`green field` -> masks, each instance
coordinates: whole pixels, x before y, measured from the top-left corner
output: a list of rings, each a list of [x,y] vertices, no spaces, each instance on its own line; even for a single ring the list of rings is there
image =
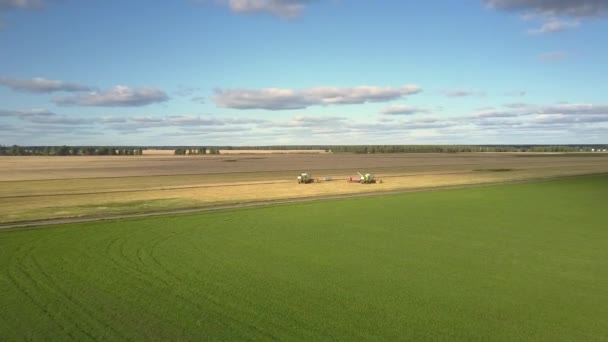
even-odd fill
[[[608,175],[567,180],[416,193],[185,215],[59,226],[37,229],[0,232],[0,340],[272,340],[487,340],[602,341],[608,340]]]

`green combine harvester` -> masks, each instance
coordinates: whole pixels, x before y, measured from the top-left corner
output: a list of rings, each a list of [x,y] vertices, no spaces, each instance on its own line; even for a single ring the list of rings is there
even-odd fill
[[[314,179],[307,173],[301,173],[297,178],[298,184],[306,184],[313,183],[314,181]]]

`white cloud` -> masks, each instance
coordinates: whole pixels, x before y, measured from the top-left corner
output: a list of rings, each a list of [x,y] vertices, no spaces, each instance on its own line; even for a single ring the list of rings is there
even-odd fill
[[[504,107],[511,108],[521,108],[529,106],[529,104],[521,102],[516,102],[514,103],[508,103],[503,105]]]
[[[425,109],[413,106],[407,105],[393,105],[385,108],[381,110],[381,113],[387,115],[410,115],[422,113],[428,113],[429,111]]]
[[[362,86],[345,88],[331,87],[317,87],[298,90],[277,88],[255,89],[218,89],[212,99],[215,103],[222,107],[238,109],[257,109],[280,110],[301,109],[316,105],[327,105],[360,104],[368,102],[384,102],[402,98],[408,95],[421,92],[421,88],[416,85],[407,85],[399,88],[388,87]]]
[[[0,10],[19,9],[33,9],[42,7],[46,2],[42,0],[0,0]]]
[[[291,18],[299,16],[304,11],[306,7],[311,1],[309,0],[216,0],[215,2],[228,7],[234,12],[247,14],[254,13],[266,13],[285,18]],[[199,0],[195,2],[203,3],[210,2],[207,0]]]
[[[447,89],[441,91],[442,94],[448,97],[459,97],[478,96],[485,96],[485,93],[480,91],[467,89]]]
[[[124,117],[106,116],[101,116],[103,117],[98,117],[96,120],[96,122],[101,123],[120,123],[128,121]]]
[[[522,97],[526,95],[527,95],[527,90],[517,89],[519,90],[511,90],[503,93],[503,95],[507,96]]]
[[[226,124],[221,120],[216,118],[208,117],[195,116],[185,115],[180,115],[176,116],[169,116],[164,119],[164,121],[167,125],[174,126],[203,126],[222,125]]]
[[[0,12],[19,9],[24,10],[29,10],[41,8],[45,5],[45,0],[0,0]],[[0,31],[2,31],[6,25],[3,19],[0,17]]]
[[[425,118],[419,118],[401,121],[401,127],[410,130],[424,130],[451,127],[463,125],[463,123],[458,120],[454,120],[451,118],[443,118],[443,119],[431,117]]]
[[[163,122],[164,119],[161,117],[141,116],[137,116],[133,117],[130,117],[129,120],[133,122],[142,124],[159,123]]]
[[[293,117],[287,121],[267,121],[262,124],[261,127],[266,128],[317,128],[330,127],[343,126],[347,120],[345,117],[331,116],[307,116],[299,115]]]
[[[535,123],[544,124],[565,124],[588,123],[593,123],[608,122],[608,114],[596,115],[572,115],[562,114],[550,115],[542,114],[537,116],[534,120]]]
[[[36,108],[33,109],[17,110],[0,110],[0,116],[11,117],[17,117],[38,116],[45,116],[56,115],[50,111],[46,109]]]
[[[88,91],[92,89],[85,85],[80,84],[48,79],[38,77],[36,78],[26,79],[4,78],[0,78],[0,84],[10,88],[13,90],[18,91],[36,93],[68,92]]]
[[[566,30],[575,28],[579,26],[579,22],[569,22],[553,19],[544,23],[541,27],[534,29],[530,29],[527,33],[534,35],[538,35],[543,34],[560,32]]]
[[[69,125],[79,125],[88,124],[92,123],[92,120],[81,118],[70,117],[62,115],[54,115],[52,116],[28,117],[27,116],[26,120],[33,123],[42,124],[48,124]]]
[[[251,129],[247,127],[231,126],[207,126],[203,127],[199,126],[194,126],[190,127],[186,126],[187,127],[181,127],[181,129],[173,134],[179,136],[183,134],[196,135],[205,135],[211,133],[216,133],[239,132],[243,133],[251,130]]]
[[[167,101],[169,98],[165,92],[157,88],[150,87],[138,88],[131,88],[124,86],[117,86],[105,91],[97,91],[65,97],[54,97],[53,102],[59,105],[68,106],[103,106],[101,107],[142,106]]]
[[[71,117],[56,114],[46,109],[28,109],[24,110],[0,110],[0,116],[10,117],[14,117],[27,122],[38,124],[51,124],[74,125],[79,125],[92,122],[91,120],[80,118]]]
[[[2,124],[14,126],[17,132],[28,132],[19,136],[30,145],[33,140],[43,143],[44,137],[81,136],[90,131],[103,132],[105,138],[123,136],[128,132],[133,144],[157,144],[161,141],[166,144],[192,144],[189,139],[193,137],[208,144],[212,141],[216,144],[307,144],[438,143],[458,144],[489,143],[565,143],[604,142],[608,131],[608,104],[578,103],[562,103],[539,105],[525,103],[455,115],[403,117],[399,116],[379,116],[377,121],[345,115],[336,116],[318,115],[296,115],[289,118],[266,120],[254,117],[226,117],[218,115],[191,115],[101,116],[95,117],[58,115],[45,109],[0,110],[0,117],[12,117],[14,121],[2,120]]]
[[[485,0],[485,3],[491,7],[502,10],[523,11],[544,16],[553,16],[589,17],[606,15],[608,12],[608,1],[602,0]]]
[[[155,129],[160,128],[165,129],[178,128],[183,129],[187,128],[194,129],[200,129],[218,126],[226,126],[225,130],[229,130],[234,127],[234,130],[243,129],[248,126],[261,124],[268,122],[265,120],[257,119],[221,117],[208,115],[207,116],[193,115],[170,115],[168,116],[133,116],[123,117],[121,122],[115,118],[106,121],[99,117],[96,122],[110,124],[104,127],[111,130],[126,131],[131,131],[135,132],[144,129]],[[121,124],[113,124],[117,122]]]
[[[481,111],[475,114],[474,116],[478,118],[497,118],[514,117],[524,115],[529,115],[529,113],[525,110],[484,110],[486,111]]]
[[[468,117],[481,118],[497,118],[516,117],[530,115],[608,115],[608,105],[598,104],[584,104],[586,103],[576,104],[565,103],[550,105],[541,105],[541,106],[523,103],[516,103],[514,104],[507,104],[503,106],[507,109],[498,109],[482,111],[475,113]]]
[[[306,126],[312,126],[331,125],[343,122],[347,120],[345,117],[327,116],[295,116],[290,122],[295,126],[301,127]]]
[[[540,107],[538,112],[542,114],[568,114],[591,115],[608,115],[608,105],[584,104],[580,104],[561,103],[563,104],[549,105]]]
[[[252,124],[259,124],[266,123],[269,121],[264,119],[248,118],[222,118],[222,121],[226,123],[227,124],[235,124],[239,125]]]
[[[489,7],[500,10],[519,12],[524,12],[524,20],[538,20],[542,21],[542,25],[537,28],[528,30],[528,33],[533,35],[561,32],[562,31],[575,28],[579,26],[579,21],[587,18],[604,16],[608,14],[608,1],[604,0],[483,0]],[[570,20],[566,21],[559,18],[574,18],[575,21]]]

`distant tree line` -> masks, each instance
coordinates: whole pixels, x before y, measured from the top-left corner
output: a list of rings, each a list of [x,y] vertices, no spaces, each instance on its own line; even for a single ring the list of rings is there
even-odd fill
[[[527,145],[363,145],[359,146],[333,146],[323,148],[335,152],[347,152],[364,154],[371,153],[439,153],[478,152],[589,152],[599,147],[585,146],[561,145],[549,145],[545,146]]]
[[[7,156],[48,156],[93,155],[142,155],[143,151],[142,147],[123,147],[101,146],[97,147],[87,146],[19,146],[15,145],[11,146],[6,146],[0,145],[0,155]]]
[[[219,149],[215,148],[200,147],[192,148],[185,148],[179,147],[174,149],[174,154],[177,155],[197,155],[214,154],[218,154],[220,153]]]
[[[94,155],[142,155],[145,148],[155,149],[174,150],[175,155],[196,155],[219,154],[221,150],[323,150],[327,152],[340,153],[373,154],[378,153],[447,153],[470,152],[585,152],[604,151],[608,149],[608,145],[280,145],[258,146],[223,146],[201,147],[167,146],[141,146],[135,147],[105,146],[10,146],[0,145],[0,155],[7,156],[16,156],[39,155],[45,156]]]
[[[446,153],[469,152],[590,152],[604,149],[608,149],[608,145],[271,145],[267,146],[215,146],[208,149],[223,150],[323,150],[327,152],[342,153],[357,153],[361,154],[376,153]]]
[[[271,145],[267,146],[214,146],[213,149],[222,150],[323,150],[327,152],[342,153],[357,153],[361,154],[376,153],[446,153],[469,152],[590,152],[604,149],[608,149],[608,145]]]

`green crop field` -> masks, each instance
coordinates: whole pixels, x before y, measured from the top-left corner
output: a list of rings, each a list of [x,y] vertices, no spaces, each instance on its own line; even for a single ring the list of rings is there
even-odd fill
[[[594,176],[567,180],[415,193],[184,215],[67,225],[28,230],[0,231],[0,340],[325,340],[487,340],[602,341],[608,340],[608,176]]]

